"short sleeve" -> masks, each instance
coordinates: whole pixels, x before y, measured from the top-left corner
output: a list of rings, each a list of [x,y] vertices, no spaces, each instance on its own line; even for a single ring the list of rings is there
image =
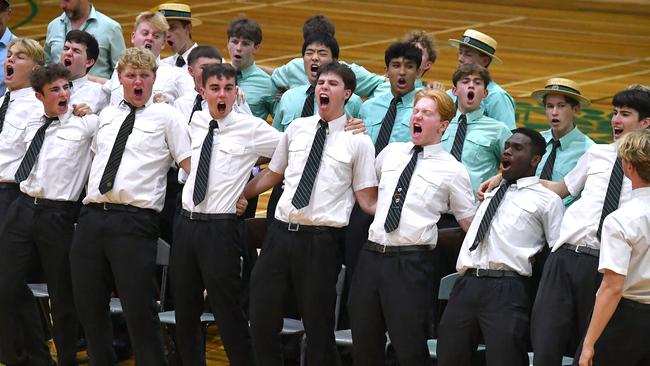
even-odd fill
[[[510,96],[504,91],[499,91],[499,92],[491,94],[485,99],[484,99],[486,106],[485,114],[490,117],[504,123],[509,130],[516,129],[515,116],[515,111],[514,102]]]
[[[564,178],[564,182],[568,190],[571,195],[577,197],[581,192],[584,188],[585,183],[588,175],[588,171],[590,160],[590,152],[588,149],[587,152],[580,157],[577,162],[575,166]]]
[[[282,134],[262,120],[260,120],[254,132],[254,141],[253,143],[255,151],[259,156],[268,157],[268,158],[272,157],[275,150]]]
[[[542,214],[541,220],[544,231],[545,237],[549,247],[553,247],[558,239],[563,216],[564,214],[564,208],[563,201],[555,194],[550,192],[549,197],[549,201],[545,209]]]
[[[474,216],[477,206],[468,173],[466,168],[463,165],[454,178],[450,185],[449,204],[451,210],[457,220],[462,220]]]
[[[359,191],[366,188],[378,186],[377,175],[375,169],[375,150],[370,138],[366,135],[359,135],[355,142],[357,143],[356,150],[356,157],[353,168],[352,187],[354,191]]]
[[[169,147],[170,152],[175,161],[179,163],[191,156],[191,144],[189,130],[184,122],[183,117],[180,112],[172,107],[168,107],[169,119],[166,126],[165,137]]]
[[[602,272],[607,269],[624,276],[627,276],[630,261],[632,252],[632,248],[625,239],[625,227],[614,214],[607,216],[603,223],[598,271]]]
[[[271,161],[268,166],[269,169],[274,172],[279,174],[283,174],[288,164],[288,154],[289,140],[288,133],[286,132],[281,135],[276,148],[273,154]]]

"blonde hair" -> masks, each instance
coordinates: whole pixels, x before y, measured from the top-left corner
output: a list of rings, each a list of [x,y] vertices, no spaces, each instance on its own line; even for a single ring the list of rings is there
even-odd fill
[[[7,49],[9,49],[15,45],[23,52],[29,56],[35,63],[41,66],[45,65],[45,58],[46,58],[44,50],[40,43],[35,40],[28,38],[14,38],[7,44]]]
[[[440,115],[442,121],[451,121],[454,117],[456,113],[456,107],[452,99],[443,91],[436,89],[432,89],[423,89],[417,93],[414,99],[414,105],[417,104],[419,100],[425,98],[429,98],[436,102],[437,111]]]
[[[159,12],[143,11],[136,17],[134,27],[134,32],[137,30],[139,25],[144,22],[148,22],[152,25],[156,32],[161,32],[165,33],[169,30],[169,26],[167,21],[163,14]]]
[[[133,48],[128,48],[121,54],[118,62],[117,69],[118,73],[120,73],[128,66],[138,69],[149,69],[155,73],[157,68],[156,58],[151,51],[147,49]]]
[[[650,182],[650,130],[646,129],[634,131],[625,134],[620,141],[618,145],[618,154],[621,158],[634,166],[641,178],[646,182]]]

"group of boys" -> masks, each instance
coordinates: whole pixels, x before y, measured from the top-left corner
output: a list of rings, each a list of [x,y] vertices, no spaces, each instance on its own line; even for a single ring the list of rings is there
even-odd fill
[[[114,72],[102,85],[87,78],[100,52],[96,38],[81,29],[67,32],[59,63],[45,64],[45,51],[36,41],[19,37],[10,42],[4,69],[8,90],[0,104],[0,361],[8,365],[51,365],[52,361],[28,283],[34,262],[42,266],[51,301],[54,340],[59,365],[76,365],[78,322],[83,328],[91,365],[115,365],[108,301],[115,288],[120,296],[137,365],[166,365],[152,276],[156,268],[157,239],[165,230],[171,243],[170,276],[176,314],[176,344],[183,365],[206,364],[200,324],[205,289],[231,365],[283,365],[281,333],[285,301],[295,302],[306,332],[308,365],[340,365],[334,338],[337,279],[344,263],[350,280],[349,311],[355,365],[384,365],[387,332],[400,365],[429,365],[427,342],[437,277],[434,258],[440,227],[459,226],[466,234],[455,266],[459,275],[438,329],[438,365],[469,365],[480,342],[485,344],[487,365],[527,365],[530,340],[536,365],[560,365],[563,354],[575,355],[580,365],[610,365],[624,355],[633,364],[647,364],[649,356],[642,339],[650,320],[647,264],[650,215],[647,190],[650,185],[650,89],[633,86],[613,96],[613,145],[596,144],[576,128],[575,117],[589,102],[574,81],[555,77],[531,95],[543,103],[551,129],[542,133],[514,126],[514,100],[491,79],[487,66],[499,60],[496,40],[471,28],[450,44],[460,51],[449,92],[421,79],[437,58],[433,42],[422,32],[412,32],[385,50],[385,77],[340,61],[333,23],[319,15],[305,22],[302,57],[274,70],[256,66],[254,56],[262,41],[262,30],[254,20],[240,17],[229,24],[227,46],[232,64],[224,64],[218,49],[192,42],[191,28],[200,24],[186,4],[163,4],[157,12],[142,12],[136,19],[130,47],[121,54]],[[242,259],[246,244],[241,234],[241,217],[251,199],[272,188],[269,229],[250,278],[250,310],[243,309]],[[542,253],[547,255],[536,297],[531,305],[531,277]],[[252,177],[256,163],[269,158],[268,167]],[[176,54],[160,61],[164,41]],[[159,216],[167,210],[172,214],[164,222]]]

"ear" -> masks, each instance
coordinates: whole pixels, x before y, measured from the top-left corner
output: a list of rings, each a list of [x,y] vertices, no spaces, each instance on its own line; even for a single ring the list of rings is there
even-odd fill
[[[530,162],[531,166],[536,168],[539,164],[541,160],[542,156],[540,155],[533,155]]]
[[[490,56],[485,55],[481,55],[481,66],[488,68],[492,60]]]
[[[421,69],[425,72],[429,70],[431,68],[432,64],[432,62],[431,61],[427,61],[424,65],[421,65]]]
[[[134,30],[131,35],[131,44],[133,47],[135,35],[135,30]]]
[[[574,113],[575,114],[576,114],[580,113],[581,109],[581,108],[580,104],[578,104],[572,108]]]
[[[646,117],[639,122],[641,126],[645,129],[649,128],[650,126],[650,116]]]
[[[486,85],[484,88],[484,96],[483,96],[484,98],[488,96],[489,91],[488,90]]]
[[[36,91],[35,94],[36,98],[41,102],[45,101],[44,100],[44,95],[39,92]]]
[[[86,69],[91,67],[95,64],[95,60],[88,58],[86,61],[85,65]]]
[[[445,120],[440,122],[440,127],[439,125],[438,131],[440,134],[440,135],[444,134],[444,133],[448,127],[449,123],[449,120]]]
[[[388,66],[385,66],[384,71],[385,71],[384,75],[387,79],[388,75]]]
[[[457,91],[457,90],[456,86],[453,86],[452,89],[452,93],[454,96],[458,96]]]
[[[253,53],[255,53],[259,50],[260,44],[256,44],[258,45],[254,45],[253,49]]]
[[[202,85],[199,90],[199,93],[205,101],[206,98],[206,90]]]
[[[344,98],[346,101],[351,97],[352,93],[353,92],[349,89],[345,89],[344,92]]]
[[[193,66],[188,66],[188,72],[193,79],[195,77],[194,70],[192,67]]]

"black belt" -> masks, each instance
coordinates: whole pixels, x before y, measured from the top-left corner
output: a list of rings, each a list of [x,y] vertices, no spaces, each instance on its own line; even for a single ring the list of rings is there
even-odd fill
[[[495,278],[510,277],[521,278],[526,277],[521,275],[515,271],[505,270],[486,269],[476,268],[471,268],[466,270],[463,276],[464,276]]]
[[[650,311],[650,304],[646,303],[643,303],[625,298],[621,298],[620,303],[621,306],[623,306],[641,310],[644,311]]]
[[[19,185],[17,183],[11,182],[0,182],[0,189],[19,189]]]
[[[399,253],[411,252],[430,251],[436,248],[434,245],[383,245],[372,241],[368,241],[363,245],[364,249],[368,250],[373,252],[390,254]]]
[[[222,220],[235,220],[238,218],[236,214],[211,214],[207,213],[191,212],[185,209],[181,209],[180,214],[182,216],[188,218],[193,221],[199,221]]]
[[[576,253],[589,255],[594,257],[599,258],[599,250],[582,245],[583,246],[577,246],[572,244],[564,243],[560,248]]]
[[[76,201],[62,201],[45,199],[36,197],[32,197],[26,194],[21,195],[22,200],[35,207],[46,207],[64,209],[68,209],[72,208]]]
[[[275,219],[274,218],[273,225],[282,229],[294,232],[329,232],[339,231],[345,229],[345,227],[338,227],[320,226],[306,225],[295,223],[288,223]]]
[[[157,213],[154,209],[142,208],[130,205],[123,204],[105,203],[90,203],[86,205],[92,208],[107,211],[116,211],[136,213],[142,212],[153,213],[153,214]]]

